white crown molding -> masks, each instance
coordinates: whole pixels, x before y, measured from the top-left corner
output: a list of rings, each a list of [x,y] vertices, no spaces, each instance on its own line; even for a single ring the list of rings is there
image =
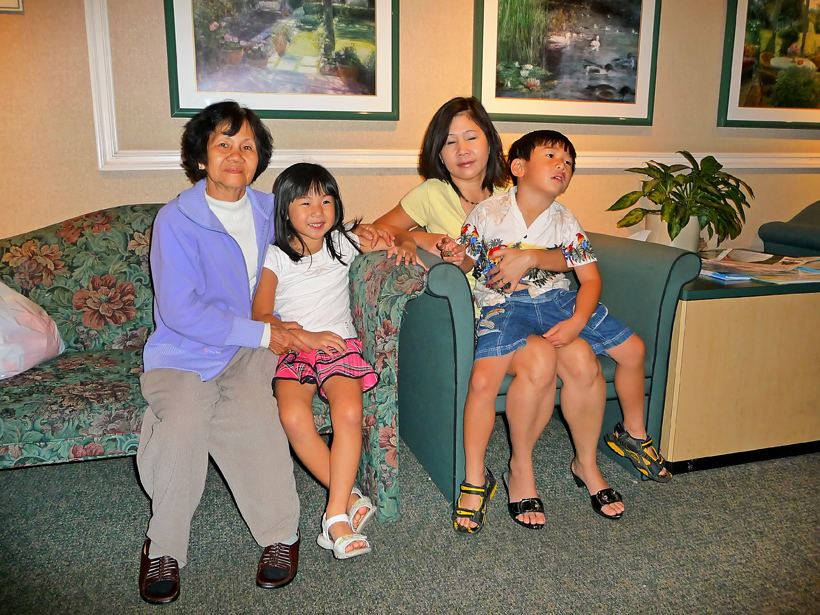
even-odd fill
[[[107,0],[84,0],[89,57],[93,110],[99,171],[135,171],[180,170],[179,151],[131,150],[120,150],[118,146]],[[273,168],[284,168],[296,162],[310,161],[335,169],[360,169],[398,171],[417,169],[418,152],[414,150],[276,150],[269,166]],[[820,156],[814,154],[726,153],[719,155],[720,161],[728,169],[756,169],[782,172],[814,170],[820,169]],[[649,159],[669,165],[681,162],[680,156],[672,153],[620,152],[578,152],[579,171],[620,172],[626,168],[640,166]],[[704,155],[694,153],[697,159]]]

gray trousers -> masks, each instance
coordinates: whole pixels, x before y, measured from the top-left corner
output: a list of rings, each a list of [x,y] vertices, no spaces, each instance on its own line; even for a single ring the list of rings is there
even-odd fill
[[[198,374],[174,369],[151,370],[141,376],[141,390],[149,406],[144,415],[137,457],[140,480],[152,502],[152,514],[147,533],[151,541],[150,554],[173,556],[182,567],[186,564],[191,522],[204,490],[209,454],[219,467],[256,542],[263,547],[289,539],[298,529],[299,505],[288,442],[280,423],[276,401],[272,394],[271,384],[278,357],[269,350],[242,348],[218,377],[203,383]]]

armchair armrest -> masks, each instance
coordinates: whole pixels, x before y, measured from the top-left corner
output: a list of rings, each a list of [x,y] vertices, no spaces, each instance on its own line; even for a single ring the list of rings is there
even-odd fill
[[[697,276],[700,270],[701,259],[694,253],[666,246],[599,234],[589,233],[591,243],[596,252],[603,283],[601,302],[606,305],[612,315],[628,326],[643,339],[646,345],[646,374],[652,378],[648,395],[647,428],[652,438],[659,439],[666,385],[672,332],[678,300],[683,285]]]

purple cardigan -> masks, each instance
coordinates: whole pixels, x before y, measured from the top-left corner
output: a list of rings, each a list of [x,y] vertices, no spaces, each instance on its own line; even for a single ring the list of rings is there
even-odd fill
[[[241,347],[258,348],[263,335],[264,323],[251,320],[252,293],[249,288],[247,267],[240,247],[209,208],[205,198],[205,180],[201,180],[193,187],[183,192],[159,211],[153,226],[150,257],[154,295],[154,316],[156,329],[147,341],[144,351],[144,371],[167,368],[198,373],[203,381],[211,380],[222,372]],[[268,245],[273,241],[273,195],[246,188],[253,211],[258,252],[257,271],[261,271]]]

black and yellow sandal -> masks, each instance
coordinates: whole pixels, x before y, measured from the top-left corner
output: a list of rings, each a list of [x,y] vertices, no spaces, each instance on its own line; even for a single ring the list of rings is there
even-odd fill
[[[641,473],[644,480],[650,479],[663,483],[669,482],[672,478],[672,474],[666,467],[666,461],[653,445],[651,436],[644,440],[639,440],[631,436],[625,429],[622,423],[618,423],[613,433],[606,434],[603,439],[609,447],[619,455],[630,460],[636,469]],[[666,468],[666,473],[663,475],[659,474]]]
[[[497,483],[493,475],[489,469],[485,468],[485,481],[484,485],[479,487],[463,481],[460,486],[460,494],[454,505],[452,516],[454,528],[457,533],[470,534],[477,534],[483,527],[485,522],[487,506],[487,502],[493,498],[497,489]],[[466,509],[459,506],[461,495],[477,495],[481,497],[481,503],[477,510]],[[477,524],[476,527],[461,526],[458,522],[458,518],[466,518],[470,519]]]

